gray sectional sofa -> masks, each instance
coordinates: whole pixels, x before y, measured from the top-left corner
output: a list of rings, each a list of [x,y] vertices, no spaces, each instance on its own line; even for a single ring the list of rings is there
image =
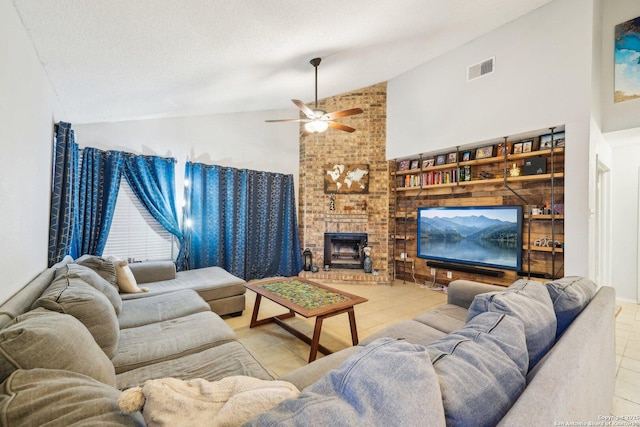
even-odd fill
[[[358,345],[319,359],[280,378],[302,390],[298,398],[286,400],[246,423],[253,426],[298,425],[302,426],[345,425],[459,425],[488,426],[553,425],[557,422],[585,422],[609,415],[615,382],[614,327],[615,291],[610,287],[597,287],[585,278],[569,277],[548,283],[521,280],[506,288],[467,281],[453,281],[449,286],[448,303],[408,321],[401,321],[368,337]],[[170,377],[215,381],[231,375],[244,375],[267,380],[273,379],[197,292],[187,286],[159,287],[138,295],[121,297],[100,273],[100,269],[83,268],[68,258],[40,275],[0,307],[0,425],[145,425],[141,413],[123,414],[116,403],[121,390],[142,384],[146,379]],[[145,267],[135,274],[150,285],[163,282],[167,273]]]
[[[178,275],[164,264],[156,265],[160,269],[140,268],[135,272],[143,283],[148,278],[149,292],[129,295],[119,294],[116,285],[107,280],[112,276],[101,257],[93,268],[78,264],[68,257],[60,263],[44,271],[0,307],[0,425],[68,425],[81,422],[91,425],[111,424],[144,425],[141,414],[121,414],[117,404],[119,390],[141,385],[148,379],[170,377],[185,379],[203,378],[212,382],[235,374],[270,380],[274,378],[237,339],[234,332],[197,292],[207,292],[203,285],[206,279],[222,278],[223,283],[231,282],[227,273],[215,268]],[[193,286],[196,290],[190,288],[189,278],[194,278]],[[177,278],[168,281],[162,280],[172,275]]]
[[[381,425],[385,423],[408,425],[451,425],[550,426],[565,422],[601,422],[610,414],[615,384],[615,290],[610,287],[596,288],[592,281],[578,277],[568,277],[544,284],[520,279],[508,288],[461,280],[451,282],[448,288],[448,303],[411,320],[399,322],[368,337],[358,345],[319,359],[280,378],[297,386],[302,392],[298,400],[285,402],[255,419],[250,425],[292,425],[306,418],[314,419],[317,426],[343,418]],[[421,370],[402,370],[407,363],[421,366]],[[435,376],[439,385],[437,389],[425,387]],[[430,365],[426,373],[423,365]],[[416,384],[415,377],[423,379]],[[361,383],[354,379],[365,378]]]

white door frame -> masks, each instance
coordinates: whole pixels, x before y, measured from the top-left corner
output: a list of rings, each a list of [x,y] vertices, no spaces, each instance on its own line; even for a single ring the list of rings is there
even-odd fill
[[[608,166],[596,158],[596,222],[595,251],[596,253],[595,280],[598,285],[611,285],[611,253],[612,249],[611,240],[612,231],[611,214],[611,187],[610,170]]]

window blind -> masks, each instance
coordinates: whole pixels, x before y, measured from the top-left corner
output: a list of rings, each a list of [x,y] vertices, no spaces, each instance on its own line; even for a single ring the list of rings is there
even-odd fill
[[[151,215],[134,194],[126,179],[122,178],[115,209],[113,220],[103,255],[112,255],[122,259],[132,259],[136,261],[157,260],[164,260],[173,259],[173,235],[163,228],[157,220]]]

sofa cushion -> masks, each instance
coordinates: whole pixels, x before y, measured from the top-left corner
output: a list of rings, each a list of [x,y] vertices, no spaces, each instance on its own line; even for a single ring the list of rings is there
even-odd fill
[[[122,390],[137,386],[142,386],[146,380],[158,378],[172,377],[185,380],[200,378],[209,381],[216,381],[226,377],[241,375],[267,380],[274,379],[268,372],[244,346],[243,344],[237,341],[232,341],[199,352],[181,357],[152,364],[117,374],[117,388]]]
[[[555,341],[556,327],[557,323],[551,300],[545,286],[541,282],[518,280],[503,292],[491,292],[477,295],[471,305],[468,312],[468,321],[480,314],[488,311],[515,316],[523,322],[529,355],[529,370],[535,365],[553,345]]]
[[[116,386],[116,380],[114,368],[111,362],[97,344],[87,329],[76,319],[72,316],[38,308],[15,318],[12,322],[0,331],[0,380],[4,380],[12,372],[17,369],[49,368],[54,369],[63,369],[90,376],[95,379],[111,386]]]
[[[84,324],[98,344],[109,358],[113,357],[118,346],[119,332],[119,326],[115,310],[105,295],[86,283],[82,279],[63,276],[55,280],[51,284],[35,302],[34,307],[42,307],[52,311],[70,314]]]
[[[99,291],[103,293],[107,297],[114,307],[116,314],[120,313],[122,306],[122,300],[118,293],[117,288],[112,285],[95,271],[88,267],[78,264],[72,263],[58,269],[56,273],[55,279],[65,275],[70,278],[79,278]]]
[[[595,283],[587,278],[576,276],[568,276],[563,278],[552,281],[545,284],[550,295],[557,318],[557,324],[556,337],[559,337],[564,331],[591,300],[596,293],[597,287]]]
[[[187,316],[133,328],[121,329],[117,353],[111,359],[117,374],[123,372],[167,360],[176,359],[183,356],[196,353],[204,350],[236,339],[236,333],[218,316],[212,312],[201,312]]]
[[[341,365],[301,392],[298,398],[285,400],[274,408],[259,415],[248,422],[247,426],[277,425],[282,426],[352,426],[365,425],[444,426],[444,416],[440,386],[429,357],[423,346],[389,338],[382,338],[373,342],[344,361]]]
[[[528,359],[523,322],[514,317],[503,314],[487,312],[474,317],[462,328],[428,345],[427,348],[440,384],[447,426],[495,426],[518,398],[526,386],[526,375]]]
[[[145,426],[141,413],[126,414],[121,412],[118,405],[120,391],[113,387],[104,384],[90,377],[66,370],[40,369],[21,370],[14,371],[0,386],[0,416],[3,425],[9,425],[14,427],[87,425],[88,426],[106,425],[121,426]]]
[[[449,304],[445,305],[429,311],[414,318],[414,320],[446,333],[452,332],[463,327],[466,322],[467,314],[467,309],[461,307],[457,305]]]
[[[85,254],[78,258],[74,263],[85,266],[95,271],[102,277],[117,288],[116,268],[113,262],[110,258]]]
[[[200,312],[210,311],[209,305],[194,291],[189,289],[185,289],[171,293],[154,295],[148,297],[128,300],[123,301],[123,307],[118,317],[120,329],[142,326],[148,324],[161,322],[189,315]]]
[[[445,333],[424,324],[411,320],[398,322],[372,334],[360,342],[359,346],[365,346],[380,338],[388,337],[398,339],[403,339],[413,344],[426,345],[435,340],[443,337]]]

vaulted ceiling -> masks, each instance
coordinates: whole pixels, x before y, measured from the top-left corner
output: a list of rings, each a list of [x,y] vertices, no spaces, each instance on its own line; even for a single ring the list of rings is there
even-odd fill
[[[203,114],[295,108],[290,100],[294,98],[309,102],[314,99],[314,71],[308,60],[320,56],[318,97],[323,98],[389,80],[525,14],[552,0],[326,0],[320,1],[282,0],[12,0],[64,110],[66,122],[87,123]]]

